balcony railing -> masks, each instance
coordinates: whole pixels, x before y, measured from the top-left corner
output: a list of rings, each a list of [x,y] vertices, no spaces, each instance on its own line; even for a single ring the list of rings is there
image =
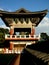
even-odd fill
[[[26,39],[27,38],[38,38],[39,40],[40,36],[34,35],[33,36],[29,35],[7,35],[6,33],[5,38],[5,39],[10,38],[21,38],[19,39],[24,38]]]

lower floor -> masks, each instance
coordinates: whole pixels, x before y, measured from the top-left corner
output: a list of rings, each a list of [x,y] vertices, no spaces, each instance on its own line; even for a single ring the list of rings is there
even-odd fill
[[[8,48],[4,48],[0,49],[0,53],[2,50],[2,53],[14,53],[18,54],[22,53],[22,50],[28,45],[35,44],[35,41],[9,41],[10,44]]]

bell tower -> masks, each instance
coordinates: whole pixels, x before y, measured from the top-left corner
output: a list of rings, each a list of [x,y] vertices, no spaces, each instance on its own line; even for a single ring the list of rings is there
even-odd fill
[[[47,14],[47,10],[40,11],[34,12],[29,11],[23,8],[20,9],[14,12],[0,11],[0,16],[6,25],[7,26],[11,29],[10,30],[9,34],[5,34],[5,39],[7,42],[8,40],[10,44],[9,49],[11,54],[12,53],[20,54],[23,49],[26,45],[34,44],[34,43],[40,39],[38,38],[40,37],[36,36],[35,31],[36,33],[35,28],[35,27],[39,26],[38,25],[46,14]]]

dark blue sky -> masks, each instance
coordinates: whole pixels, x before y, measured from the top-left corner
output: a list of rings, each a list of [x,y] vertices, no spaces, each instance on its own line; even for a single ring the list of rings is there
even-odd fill
[[[0,9],[10,11],[16,11],[17,9],[24,8],[31,11],[39,11],[47,9],[49,10],[49,0],[0,0]],[[4,24],[0,18],[0,26]],[[49,19],[49,11],[46,17],[48,17]],[[48,29],[44,30],[47,31],[49,33],[47,30]],[[40,31],[41,31],[41,30],[40,29]]]
[[[40,10],[49,9],[49,0],[0,0],[0,8],[3,8],[5,10],[10,10],[14,11],[20,8],[25,8],[29,10],[34,11]]]

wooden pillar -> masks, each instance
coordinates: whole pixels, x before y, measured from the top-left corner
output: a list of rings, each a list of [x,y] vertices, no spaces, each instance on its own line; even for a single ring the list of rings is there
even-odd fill
[[[10,48],[8,49],[13,50],[14,46],[13,42],[10,42]]]
[[[10,28],[10,35],[13,35],[14,33],[14,29],[12,25]],[[10,45],[9,49],[12,50],[13,50],[14,47],[13,42],[10,41]]]
[[[31,35],[34,35],[35,33],[35,26],[32,26],[31,33]]]
[[[12,25],[10,28],[10,35],[13,35],[14,33],[14,29]]]

